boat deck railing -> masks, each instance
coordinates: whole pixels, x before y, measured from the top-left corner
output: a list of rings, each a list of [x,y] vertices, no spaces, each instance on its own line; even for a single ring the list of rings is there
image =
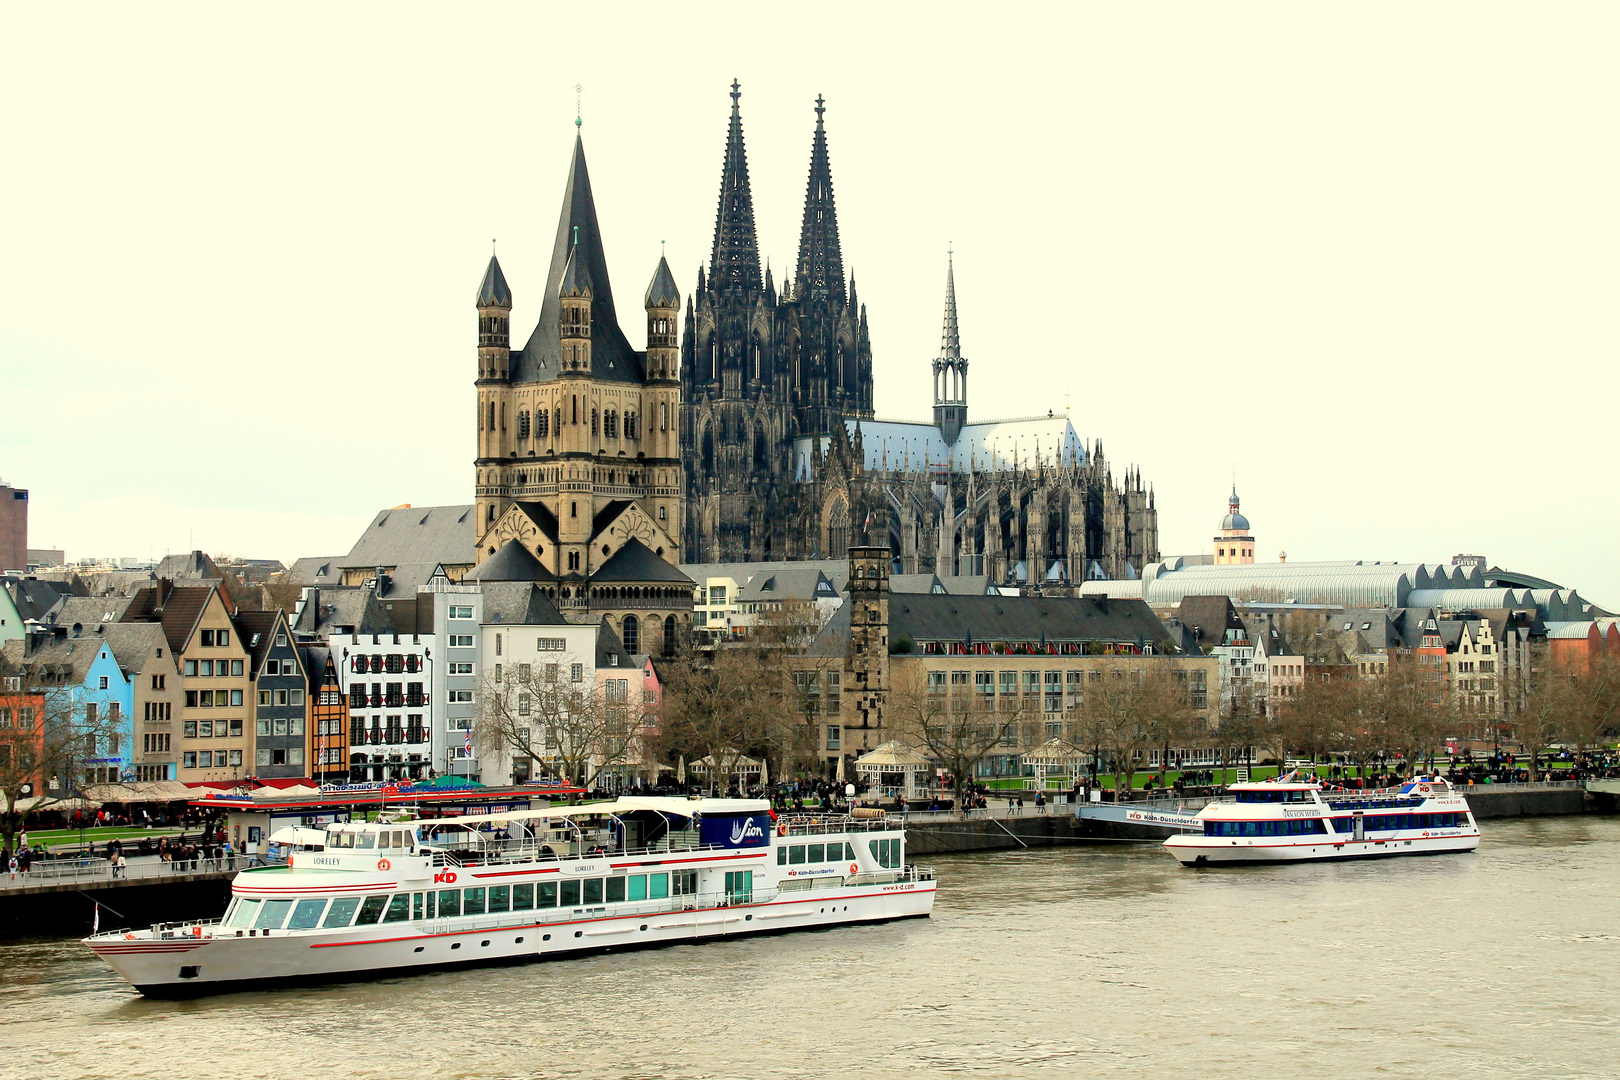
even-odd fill
[[[463,867],[541,863],[590,858],[598,854],[625,857],[718,850],[724,845],[704,844],[682,837],[672,840],[667,838],[650,845],[635,847],[624,847],[601,844],[564,842],[556,843],[513,842],[485,849],[429,850],[433,867],[459,869]]]
[[[821,835],[856,832],[893,830],[899,826],[889,816],[856,817],[849,815],[795,813],[782,814],[777,821],[778,834],[786,837]]]

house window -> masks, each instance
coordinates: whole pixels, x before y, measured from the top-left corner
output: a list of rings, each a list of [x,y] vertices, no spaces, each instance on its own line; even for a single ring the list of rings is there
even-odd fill
[[[105,676],[101,676],[98,680],[98,688],[101,690],[105,690],[109,689],[109,677]]]
[[[450,647],[464,647],[469,648],[473,647],[473,635],[450,635],[449,640]]]
[[[827,750],[837,750],[841,748],[841,725],[827,725]]]
[[[471,703],[473,700],[473,691],[469,689],[467,690],[449,690],[447,700],[451,703]]]
[[[583,681],[583,664],[579,663],[575,663],[571,665],[570,674],[571,681],[576,683]]]
[[[567,643],[565,639],[543,638],[539,638],[536,643],[537,647],[537,651],[565,651]]]
[[[456,619],[473,619],[473,610],[472,606],[451,606],[449,609],[449,618]]]

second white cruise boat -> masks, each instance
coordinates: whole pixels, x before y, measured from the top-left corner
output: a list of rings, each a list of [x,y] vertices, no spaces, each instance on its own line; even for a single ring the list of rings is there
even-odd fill
[[[765,800],[624,797],[612,802],[464,817],[330,825],[323,850],[297,852],[288,866],[246,870],[233,880],[231,902],[221,920],[170,923],[94,935],[83,942],[145,996],[172,997],[224,992],[267,983],[358,978],[389,972],[527,959],[930,915],[936,890],[933,871],[905,863],[902,827],[879,817],[803,814],[774,818]]]
[[[1481,835],[1466,800],[1443,778],[1419,776],[1397,788],[1366,791],[1328,790],[1320,783],[1291,773],[1274,780],[1232,784],[1227,790],[1234,798],[1208,804],[1196,813],[1203,831],[1168,837],[1162,845],[1185,866],[1289,862],[1465,852],[1477,849]]]

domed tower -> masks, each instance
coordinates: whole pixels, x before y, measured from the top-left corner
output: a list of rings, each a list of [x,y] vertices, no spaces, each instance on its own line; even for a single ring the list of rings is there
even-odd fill
[[[1240,512],[1240,501],[1234,485],[1229,501],[1227,514],[1221,521],[1219,534],[1214,537],[1214,564],[1219,565],[1253,564],[1255,541],[1251,534],[1249,521]]]

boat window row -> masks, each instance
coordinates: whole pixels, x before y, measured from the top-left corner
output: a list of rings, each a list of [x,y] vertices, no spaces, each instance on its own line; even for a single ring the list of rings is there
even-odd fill
[[[1434,829],[1463,827],[1468,825],[1467,815],[1463,813],[1436,813],[1432,814],[1402,814],[1364,815],[1364,830],[1373,831]],[[1335,826],[1346,833],[1352,829],[1353,818],[1338,818]]]
[[[870,846],[873,856],[880,866],[886,868],[900,868],[902,864],[901,838],[892,838],[871,841]]]
[[[1350,809],[1355,810],[1416,807],[1427,801],[1421,797],[1393,798],[1377,799],[1353,799],[1331,798],[1327,800],[1332,808],[1338,810]]]
[[[852,845],[847,843],[820,843],[804,845],[784,845],[778,847],[778,865],[790,865],[829,863],[837,863],[854,860],[855,856]]]
[[[1312,801],[1310,790],[1239,790],[1234,793],[1236,803],[1302,803]]]
[[[283,899],[237,898],[226,915],[224,925],[226,929],[281,930],[333,929],[384,923],[662,899],[697,893],[697,871],[673,872],[417,892],[323,899]]]
[[[1322,818],[1296,818],[1281,820],[1253,821],[1205,821],[1204,836],[1241,837],[1307,835],[1326,833],[1327,829]]]
[[[393,829],[378,832],[328,829],[326,846],[331,849],[390,850],[409,850],[415,848],[413,830]]]

